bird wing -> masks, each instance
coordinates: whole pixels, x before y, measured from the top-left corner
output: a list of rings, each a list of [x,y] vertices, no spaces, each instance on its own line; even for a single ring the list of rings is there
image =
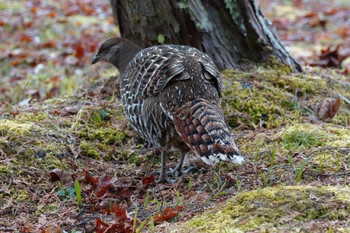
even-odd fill
[[[206,81],[214,83],[218,90],[219,95],[221,96],[221,92],[222,86],[220,74],[214,63],[212,61],[206,54],[194,48],[185,46],[175,45],[164,45],[160,46],[155,46],[147,48],[139,52],[129,64],[127,76],[132,79],[131,84],[135,92],[135,96],[139,98],[145,98],[158,95],[171,81],[179,81],[189,79],[192,77],[185,71],[184,60],[190,58],[199,62],[202,67],[203,77]]]

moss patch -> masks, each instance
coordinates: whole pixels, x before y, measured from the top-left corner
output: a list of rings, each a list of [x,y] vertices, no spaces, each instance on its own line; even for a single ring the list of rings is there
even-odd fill
[[[254,72],[250,73],[231,70],[226,70],[223,74],[226,78],[224,81],[224,98],[223,106],[228,117],[229,125],[234,128],[244,124],[250,127],[255,128],[260,127],[272,129],[287,124],[291,124],[296,121],[300,121],[303,116],[312,115],[318,115],[314,111],[315,107],[323,101],[323,96],[337,98],[339,93],[345,96],[350,96],[350,86],[346,84],[346,78],[332,71],[325,73],[320,72],[316,75],[311,72],[306,72],[303,74],[291,74],[283,69],[275,69],[275,70],[259,68],[259,72]],[[349,108],[343,103],[344,108],[340,108],[338,113],[334,120],[344,126],[349,125]]]
[[[320,223],[320,230],[332,221],[338,222],[345,221],[350,218],[350,191],[349,187],[342,188],[338,187],[322,187],[300,186],[288,186],[286,187],[280,187],[268,188],[241,193],[229,200],[223,205],[215,210],[208,211],[197,217],[183,224],[180,229],[175,230],[171,232],[245,232],[249,231],[266,232],[292,231],[297,232],[303,229],[308,222],[315,221]],[[328,225],[328,232],[337,232],[341,228]],[[315,233],[318,229],[313,229]]]

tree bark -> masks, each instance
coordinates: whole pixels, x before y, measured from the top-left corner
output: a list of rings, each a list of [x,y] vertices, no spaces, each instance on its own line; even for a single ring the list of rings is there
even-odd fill
[[[166,1],[152,0],[110,0],[111,5],[115,22],[118,26],[123,37],[131,40],[143,47],[147,47],[159,43],[159,37],[164,36],[166,44],[181,44],[193,46],[207,53],[214,61],[219,69],[232,68],[237,67],[242,60],[249,60],[253,62],[266,62],[271,56],[275,56],[283,63],[289,65],[294,71],[301,71],[301,67],[285,49],[279,40],[269,21],[265,19],[256,1],[257,0],[170,0]]]

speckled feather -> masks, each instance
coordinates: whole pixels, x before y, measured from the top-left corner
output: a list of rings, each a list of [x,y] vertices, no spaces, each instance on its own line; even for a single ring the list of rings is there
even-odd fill
[[[132,42],[122,38],[110,38],[101,45],[98,52],[92,59],[92,64],[101,61],[109,62],[118,68],[120,72],[120,93],[125,113],[132,127],[138,134],[158,147],[161,152],[161,168],[158,182],[164,182],[173,183],[166,175],[171,174],[178,176],[182,174],[182,164],[186,153],[192,149],[198,155],[208,164],[216,163],[222,160],[240,164],[244,162],[244,158],[239,153],[232,137],[224,121],[223,114],[220,107],[222,84],[220,74],[213,62],[206,54],[192,47],[173,45],[163,45],[142,49]],[[173,169],[166,171],[167,153],[170,148],[174,148],[180,151],[178,165]]]
[[[121,75],[121,96],[125,113],[135,131],[144,138],[160,148],[169,148],[174,147],[183,151],[191,149],[203,159],[208,164],[216,163],[220,160],[231,160],[235,163],[239,164],[243,162],[243,158],[238,153],[232,137],[224,121],[223,114],[220,107],[222,83],[219,71],[209,57],[201,51],[191,47],[175,45],[161,45],[147,48],[140,51],[129,63],[125,70]]]

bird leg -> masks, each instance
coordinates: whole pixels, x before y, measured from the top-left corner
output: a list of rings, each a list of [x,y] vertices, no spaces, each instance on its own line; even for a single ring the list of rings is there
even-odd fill
[[[161,149],[161,167],[159,179],[158,178],[157,183],[175,183],[175,181],[168,178],[167,175],[166,170],[167,154],[165,149]]]
[[[194,167],[195,166],[191,166],[186,169],[187,170],[182,170],[182,167],[185,156],[187,151],[180,151],[179,161],[174,169],[169,168],[169,172],[168,170],[167,175],[175,175],[175,177],[179,177],[183,174],[186,174],[191,171]]]

